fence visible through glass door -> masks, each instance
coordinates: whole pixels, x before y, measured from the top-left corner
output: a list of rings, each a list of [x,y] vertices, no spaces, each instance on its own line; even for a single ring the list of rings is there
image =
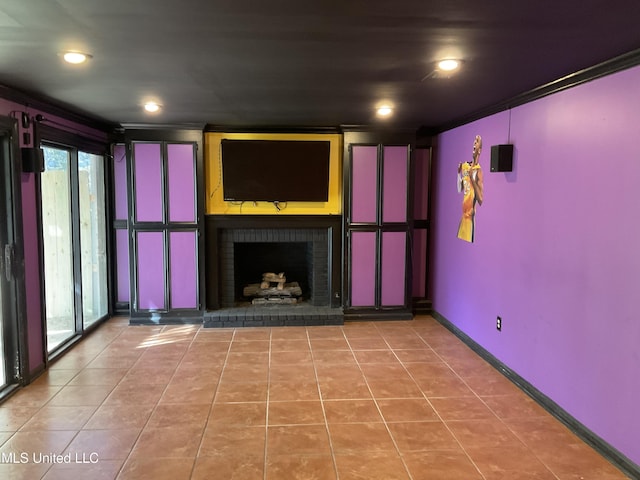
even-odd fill
[[[108,314],[108,287],[107,274],[104,157],[70,148],[44,145],[45,170],[41,175],[41,193],[46,311],[47,344],[49,354],[73,336],[82,334],[84,329]]]

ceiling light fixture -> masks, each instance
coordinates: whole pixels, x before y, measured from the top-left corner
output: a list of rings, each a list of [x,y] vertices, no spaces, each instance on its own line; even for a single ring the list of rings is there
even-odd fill
[[[67,63],[74,64],[80,64],[84,63],[89,59],[93,57],[88,54],[80,52],[74,51],[69,51],[64,53],[63,54],[63,58]]]
[[[161,107],[158,103],[151,101],[144,103],[144,110],[150,113],[155,113],[159,111]]]
[[[381,117],[386,117],[390,116],[393,112],[393,108],[391,106],[387,105],[382,105],[377,108],[377,115]]]
[[[459,60],[453,59],[443,59],[437,63],[437,68],[442,71],[451,72],[455,71],[455,70],[459,69],[461,63]]]

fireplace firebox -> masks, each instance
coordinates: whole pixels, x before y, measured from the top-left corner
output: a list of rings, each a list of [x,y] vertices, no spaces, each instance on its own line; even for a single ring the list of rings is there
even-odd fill
[[[341,224],[340,217],[292,216],[209,216],[207,220],[207,308],[204,325],[210,327],[267,326],[343,324],[341,303],[340,264]],[[243,294],[247,285],[259,283],[264,272],[285,273],[288,282],[295,281],[303,292],[297,303],[284,305],[254,304]]]

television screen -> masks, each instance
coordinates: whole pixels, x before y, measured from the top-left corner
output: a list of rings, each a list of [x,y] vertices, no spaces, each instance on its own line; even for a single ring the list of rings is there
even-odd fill
[[[221,145],[223,197],[225,201],[257,201],[280,202],[294,201],[307,202],[328,202],[328,196],[330,155],[330,141],[250,140],[235,140],[223,139]]]

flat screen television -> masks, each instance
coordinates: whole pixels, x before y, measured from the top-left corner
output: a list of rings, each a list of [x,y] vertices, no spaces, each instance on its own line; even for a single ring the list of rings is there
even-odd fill
[[[328,202],[330,154],[330,141],[296,140],[239,140],[223,139],[221,145],[222,180],[223,196],[225,201],[310,202]]]

